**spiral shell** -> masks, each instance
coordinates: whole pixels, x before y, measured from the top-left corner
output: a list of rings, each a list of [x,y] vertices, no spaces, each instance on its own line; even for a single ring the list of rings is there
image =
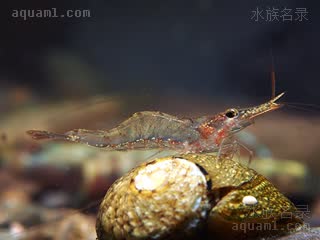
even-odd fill
[[[277,234],[284,234],[297,229],[302,222],[295,214],[296,207],[268,181],[255,171],[240,164],[227,157],[218,159],[214,155],[194,154],[174,157],[167,157],[158,159],[142,164],[115,182],[108,191],[100,207],[96,227],[98,240],[115,239],[192,239],[196,237],[207,238],[217,237],[233,239],[249,236],[265,236]],[[273,229],[263,229],[263,224],[273,224]],[[283,218],[283,213],[290,213],[291,218]],[[250,225],[250,229],[244,229],[245,224]],[[287,228],[290,223],[291,229]]]

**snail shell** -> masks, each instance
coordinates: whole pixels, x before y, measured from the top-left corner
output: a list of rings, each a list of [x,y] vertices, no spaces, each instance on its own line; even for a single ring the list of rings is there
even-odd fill
[[[182,239],[199,237],[204,238],[220,237],[226,239],[235,239],[248,236],[267,236],[271,234],[284,234],[291,230],[295,230],[297,225],[293,224],[291,229],[284,228],[290,223],[302,224],[301,220],[295,216],[296,207],[274,187],[270,182],[250,168],[245,167],[229,158],[217,159],[214,155],[192,154],[175,157],[167,157],[154,160],[140,165],[115,182],[110,188],[100,206],[96,226],[98,240],[115,239]],[[244,232],[242,228],[236,229],[236,227],[244,223],[257,225],[264,223],[272,223],[277,227],[276,231],[255,228]],[[291,219],[281,217],[284,211],[291,214]],[[269,216],[266,216],[266,210],[270,210]]]

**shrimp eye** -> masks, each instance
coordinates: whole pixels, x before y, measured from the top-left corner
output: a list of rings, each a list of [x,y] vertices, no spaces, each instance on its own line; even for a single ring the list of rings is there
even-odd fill
[[[225,116],[229,118],[234,118],[238,116],[239,114],[238,110],[236,109],[229,109],[225,112]]]

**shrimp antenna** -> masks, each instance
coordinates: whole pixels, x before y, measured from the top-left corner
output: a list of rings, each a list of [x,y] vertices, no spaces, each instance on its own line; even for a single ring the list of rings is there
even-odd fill
[[[274,57],[273,53],[272,48],[270,48],[271,62],[271,93],[272,91],[271,95],[271,99],[275,98],[276,88],[276,80],[275,76],[274,61]]]

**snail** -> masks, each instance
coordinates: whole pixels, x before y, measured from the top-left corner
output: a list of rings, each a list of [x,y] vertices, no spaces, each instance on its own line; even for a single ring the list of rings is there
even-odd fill
[[[96,224],[97,240],[122,239],[242,239],[279,236],[288,234],[299,230],[303,225],[303,221],[299,217],[293,203],[276,189],[267,179],[252,169],[242,165],[228,156],[220,156],[204,154],[185,154],[160,158],[141,164],[119,179],[112,185],[106,194],[100,206]]]

